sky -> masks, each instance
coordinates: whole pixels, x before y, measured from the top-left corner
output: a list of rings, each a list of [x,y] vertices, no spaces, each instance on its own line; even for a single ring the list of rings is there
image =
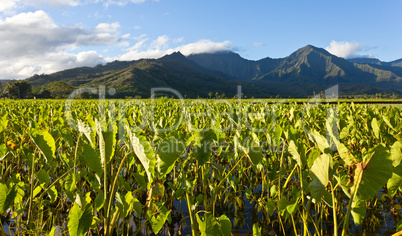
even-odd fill
[[[0,0],[0,79],[24,79],[35,74],[50,73],[80,66],[93,66],[117,60],[136,60],[142,58],[158,58],[164,55],[179,51],[185,55],[231,50],[250,60],[258,60],[266,57],[277,58],[286,57],[296,50],[309,44],[326,49],[331,53],[344,58],[363,57],[374,57],[386,62],[402,58],[402,1],[398,0],[379,1],[375,0],[341,0],[337,1],[303,0],[272,1],[268,0],[135,0]]]

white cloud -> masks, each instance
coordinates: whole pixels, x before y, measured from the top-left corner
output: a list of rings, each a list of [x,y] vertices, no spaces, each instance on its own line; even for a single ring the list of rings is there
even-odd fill
[[[254,41],[253,46],[258,47],[265,45],[261,42],[255,42]]]
[[[168,36],[164,35],[160,36],[155,40],[151,43],[151,47],[158,49],[162,48],[167,46],[167,44],[170,40]]]
[[[0,12],[4,12],[12,9],[16,7],[16,1],[14,0],[0,0]]]
[[[65,48],[75,48],[84,45],[104,45],[120,43],[122,40],[117,33],[118,23],[108,24],[100,24],[93,30],[84,28],[80,26],[57,26],[52,20],[43,10],[34,12],[22,13],[5,19],[0,21],[0,51],[0,59],[12,56],[32,56]]]
[[[14,9],[21,9],[24,7],[29,6],[38,8],[38,9],[45,5],[56,6],[67,6],[74,7],[82,5],[104,3],[102,4],[106,7],[113,5],[121,6],[121,7],[125,6],[130,3],[137,4],[143,3],[148,0],[0,0],[0,13],[14,13]],[[154,2],[158,2],[160,0],[153,0]]]
[[[101,55],[93,51],[81,52],[76,55],[61,51],[57,52],[48,53],[44,55],[38,55],[37,57],[25,58],[22,57],[17,60],[12,60],[8,61],[4,60],[0,60],[0,68],[6,68],[0,72],[0,79],[21,79],[26,78],[35,74],[51,73],[69,68],[77,67],[82,66],[93,66],[97,64],[106,62]]]
[[[200,40],[194,43],[184,44],[170,49],[168,44],[170,41],[174,42],[179,39],[170,40],[166,35],[160,36],[155,40],[148,45],[146,43],[147,40],[150,40],[143,35],[138,40],[138,42],[133,46],[129,48],[127,53],[120,55],[116,57],[105,59],[108,61],[121,60],[123,61],[136,60],[144,58],[159,58],[165,55],[170,54],[174,52],[180,51],[183,55],[187,56],[192,54],[205,53],[212,53],[216,52],[221,51],[233,50],[234,48],[230,46],[231,42],[230,41],[218,42],[214,42],[210,40],[206,39]]]
[[[81,52],[76,55],[76,61],[75,63],[82,66],[87,65],[95,65],[104,62],[103,56],[99,54],[95,51],[83,51],[85,52]]]
[[[116,31],[120,28],[120,24],[117,22],[113,23],[101,23],[97,25],[95,29],[100,32],[110,32],[108,33],[118,32]]]
[[[230,41],[218,42],[214,42],[210,40],[206,39],[203,40],[200,40],[194,43],[192,43],[180,46],[175,49],[175,51],[179,51],[184,55],[188,56],[187,55],[203,53],[212,53],[220,51],[225,51],[232,50],[235,48],[228,46],[232,43]]]
[[[35,6],[38,7],[44,4],[52,5],[65,6],[77,6],[81,3],[77,0],[18,0],[16,1],[22,2],[27,5]]]
[[[42,11],[22,13],[3,19],[0,18],[0,63],[0,79],[19,79],[29,77],[36,73],[49,73],[68,68],[87,65],[92,66],[105,61],[101,55],[94,51],[86,51],[75,54],[68,52],[72,49],[76,49],[83,46],[106,45],[119,45],[128,46],[129,35],[120,36],[118,30],[120,27],[119,23],[102,23],[93,29],[85,28],[81,26],[65,26],[55,24],[46,12]]]
[[[79,0],[0,0],[0,13],[13,13],[14,9],[21,8],[25,6],[29,6],[40,7],[44,5],[59,6],[77,6],[81,4]]]
[[[14,13],[13,11],[16,9],[22,8],[26,6],[31,6],[39,8],[45,5],[56,6],[69,6],[74,7],[82,5],[103,3],[103,5],[107,7],[111,5],[124,6],[130,3],[139,4],[144,2],[147,0],[0,0],[0,13]],[[159,0],[152,0],[157,1]]]
[[[132,36],[130,35],[132,34],[128,33],[123,35],[120,37],[123,39],[128,39]]]
[[[325,48],[330,53],[339,57],[347,58],[364,57],[372,57],[372,55],[371,54],[367,55],[362,55],[361,53],[366,50],[365,49],[362,44],[354,42],[338,41],[331,41],[330,45]]]
[[[175,40],[174,38],[173,43],[177,44],[182,42],[184,39],[185,38],[181,37],[176,39]]]
[[[129,3],[138,4],[145,2],[147,0],[104,0],[104,5],[107,7],[111,5],[124,6],[125,6]]]

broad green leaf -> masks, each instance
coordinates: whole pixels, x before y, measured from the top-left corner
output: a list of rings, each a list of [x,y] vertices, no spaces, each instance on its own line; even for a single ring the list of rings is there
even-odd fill
[[[8,191],[8,188],[6,184],[0,183],[0,214],[3,214],[8,208],[9,207],[5,205]]]
[[[330,108],[327,112],[326,126],[326,130],[330,140],[331,147],[338,142],[339,138],[338,137],[338,128],[337,124],[338,120],[338,112],[336,108]]]
[[[78,128],[79,132],[84,134],[90,143],[93,148],[95,147],[96,142],[95,140],[96,136],[96,132],[95,128],[96,128],[92,120],[91,120],[92,125],[91,127],[86,124],[80,120],[78,122]]]
[[[290,201],[288,205],[286,207],[287,212],[292,215],[294,215],[295,214],[297,210],[299,205],[297,200],[296,199],[291,201]]]
[[[47,187],[50,183],[50,178],[48,173],[43,169],[41,169],[36,175],[40,182],[41,183],[45,183],[45,187]]]
[[[208,130],[204,132],[197,132],[195,135],[195,145],[193,151],[194,156],[198,162],[199,165],[204,165],[209,159],[211,155],[212,151],[212,145],[215,139],[216,139],[216,135],[214,131],[212,130]]]
[[[55,186],[52,186],[47,192],[50,198],[52,203],[54,203],[56,200],[58,196],[58,194]]]
[[[23,207],[24,201],[23,201],[25,194],[25,190],[27,186],[26,186],[24,182],[20,181],[19,183],[14,186],[17,194],[14,200],[14,210],[16,210],[16,212],[23,209]]]
[[[271,198],[269,198],[266,205],[267,207],[267,211],[270,217],[271,216],[274,214],[275,208],[275,204],[276,200],[274,200]]]
[[[156,234],[158,234],[160,230],[161,230],[167,219],[170,213],[170,210],[166,210],[168,209],[161,203],[155,202],[152,201],[153,205],[156,209],[157,211],[152,213],[154,214],[152,216],[150,219],[147,219],[150,221],[152,230]]]
[[[147,181],[146,183],[144,172],[140,173],[134,173],[134,177],[136,181],[138,186],[143,187],[145,188],[147,184]]]
[[[221,215],[219,218],[220,230],[222,234],[222,235],[226,236],[230,236],[232,231],[232,224],[229,218],[225,215]]]
[[[47,131],[43,130],[35,130],[31,135],[32,139],[44,156],[47,162],[52,162],[55,157],[54,152],[55,154],[56,148],[54,138]]]
[[[352,209],[351,213],[354,220],[354,222],[357,226],[362,224],[366,214],[366,205],[365,201],[359,200],[360,199],[355,199],[352,204]]]
[[[121,197],[119,192],[116,193],[116,204],[120,213],[121,217],[123,218],[127,217],[128,213],[132,210],[133,206],[132,204],[134,199],[132,196],[132,193],[129,191],[124,197],[124,198]]]
[[[156,159],[152,147],[146,139],[146,138],[141,136],[137,137],[134,133],[132,133],[129,126],[126,126],[126,129],[129,135],[130,141],[136,155],[143,166],[147,174],[148,178],[148,183],[149,187],[150,185],[153,181],[154,172]]]
[[[375,135],[375,136],[378,140],[380,137],[380,128],[378,124],[378,122],[376,118],[373,118],[372,123],[371,121],[371,126]]]
[[[313,132],[308,133],[308,135],[311,141],[315,142],[323,154],[324,152],[325,154],[325,149],[330,148],[330,146],[327,139],[319,134],[316,130],[311,131]]]
[[[205,214],[204,215],[204,220],[201,220],[201,219],[197,213],[196,216],[199,227],[199,229],[201,233],[201,236],[219,236],[221,235],[220,228],[217,221],[215,219],[212,215],[211,213],[207,213]]]
[[[260,236],[262,235],[261,230],[261,228],[258,223],[254,223],[256,224],[253,224],[253,236]]]
[[[324,203],[328,205],[328,206],[332,208],[333,206],[333,202],[331,193],[327,191],[324,191],[324,193],[322,199]]]
[[[252,142],[250,145],[248,154],[250,158],[253,165],[257,165],[261,163],[262,159],[262,150],[259,144],[255,142]]]
[[[353,165],[352,164],[355,162],[355,158],[354,157],[349,150],[343,143],[339,143],[338,146],[338,152],[340,156],[347,166]]]
[[[400,164],[402,160],[402,143],[401,141],[397,141],[392,145],[391,150],[391,158],[394,167],[398,166]]]
[[[184,189],[177,189],[174,196],[175,196],[176,199],[178,199],[184,194],[186,190]]]
[[[313,181],[311,182],[309,186],[312,196],[319,202],[324,194],[325,190],[326,192],[326,187],[332,177],[329,176],[330,170],[331,168],[332,170],[332,159],[330,155],[328,154],[321,154],[315,161],[310,170],[310,172],[312,176]]]
[[[379,144],[370,152],[366,155],[363,161],[365,165],[367,165],[365,169],[363,170],[361,182],[357,192],[357,197],[361,200],[367,200],[373,197],[384,187],[388,180],[392,175],[392,162],[387,148],[383,144]]]
[[[96,121],[97,126],[97,130],[99,138],[99,149],[100,149],[102,165],[104,165],[104,161],[108,164],[111,160],[114,154],[116,146],[116,138],[117,128],[116,126],[108,127],[112,129],[113,130],[107,131],[102,131],[100,122]]]
[[[95,151],[92,147],[92,146],[88,144],[84,144],[83,147],[83,153],[86,163],[90,170],[95,172],[100,176],[102,176],[103,172],[102,164],[101,162],[101,158],[100,154]]]
[[[98,193],[95,199],[95,208],[98,212],[101,208],[102,210],[102,208],[104,204],[104,192],[102,190],[98,190]]]
[[[388,192],[393,196],[397,193],[398,189],[401,188],[402,184],[402,164],[397,165],[399,166],[394,167],[392,175],[390,179],[388,180],[387,185]]]
[[[393,130],[394,130],[394,126],[393,126],[388,118],[384,115],[382,117],[385,123]]]
[[[14,186],[10,188],[8,188],[6,184],[2,183],[0,183],[0,214],[2,214],[7,211],[7,210],[13,203],[17,195],[17,191]]]
[[[302,169],[306,164],[306,160],[300,154],[297,146],[293,140],[290,140],[288,150],[289,148],[289,153],[291,153],[293,158],[299,165]]]
[[[126,218],[128,214],[133,208],[134,198],[132,193],[130,190],[129,193],[128,191],[124,197],[125,204],[129,205],[128,206],[128,208],[124,210],[127,210],[125,215]]]
[[[399,221],[398,222],[396,227],[396,231],[399,233],[402,231],[402,220],[401,220]],[[396,235],[397,236],[398,236],[398,234]]]
[[[160,176],[160,178],[162,178],[168,174],[169,173],[170,173],[174,166],[175,161],[179,158],[183,150],[184,146],[184,144],[178,140],[172,137],[170,140],[165,140],[160,143],[158,150],[156,164],[157,169]]]
[[[87,204],[82,208],[76,203],[75,202],[73,206],[70,210],[68,218],[69,218],[68,224],[69,234],[72,236],[82,236],[86,235],[92,223],[93,217],[93,210],[91,204]]]
[[[74,147],[75,143],[73,139],[72,135],[67,128],[63,127],[61,127],[60,130],[59,130],[62,137],[70,147]]]
[[[43,183],[41,184],[34,189],[33,193],[33,197],[35,197],[43,190],[41,189],[45,189],[45,187],[46,183]]]
[[[321,155],[321,152],[319,148],[316,147],[312,149],[311,150],[308,155],[307,161],[307,165],[309,169],[310,169],[312,165],[313,165],[315,160]]]
[[[133,208],[138,217],[140,217],[142,213],[142,207],[143,207],[141,203],[140,203],[138,199],[134,198],[133,201]]]
[[[163,184],[161,183],[156,183],[152,186],[151,193],[152,198],[156,200],[156,199],[160,199],[164,196],[165,190],[165,188]]]
[[[339,135],[339,139],[343,140],[344,139],[348,137],[346,136],[348,136],[350,132],[349,130],[349,126],[345,126],[347,127],[344,127],[341,131]]]
[[[347,188],[347,184],[349,180],[349,179],[348,175],[343,171],[339,171],[338,174],[339,175],[334,175],[334,176],[338,183],[341,187],[346,196],[350,198],[351,196],[349,190],[348,186]]]
[[[200,146],[196,145],[194,148],[193,152],[195,157],[198,162],[199,165],[204,165],[209,159],[211,155],[212,151],[206,142],[203,142]]]
[[[9,121],[7,117],[7,114],[5,114],[0,120],[0,132],[2,132],[2,131],[7,129],[8,121]]]
[[[287,200],[285,196],[282,196],[280,200],[278,202],[278,209],[281,215],[283,216],[286,211],[288,205],[289,205],[292,203],[288,200]]]
[[[2,161],[6,156],[8,152],[8,150],[6,144],[1,144],[0,147],[0,161]]]
[[[275,144],[280,144],[281,139],[283,131],[282,127],[280,125],[276,124],[275,127],[274,134],[274,138]]]
[[[52,226],[52,230],[49,232],[48,236],[59,236],[60,234],[60,227],[58,226],[54,226],[53,228]]]

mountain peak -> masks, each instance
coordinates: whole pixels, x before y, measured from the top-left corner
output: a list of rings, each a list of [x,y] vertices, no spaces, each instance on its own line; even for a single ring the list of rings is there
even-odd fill
[[[322,48],[316,47],[312,45],[307,45],[297,50],[295,53],[299,53],[308,52],[306,53],[314,52],[323,54],[329,56],[335,56],[329,53],[329,52]]]
[[[168,54],[162,57],[162,59],[182,59],[186,57],[179,51],[175,51],[177,52],[173,52],[172,54]]]

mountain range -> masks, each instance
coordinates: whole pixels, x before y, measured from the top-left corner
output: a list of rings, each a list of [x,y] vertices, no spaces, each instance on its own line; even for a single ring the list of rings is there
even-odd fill
[[[276,97],[307,97],[324,90],[334,85],[339,85],[340,93],[353,95],[360,94],[393,93],[402,94],[402,59],[391,62],[385,62],[372,58],[364,58],[344,59],[331,54],[324,49],[308,45],[283,58],[274,59],[267,57],[260,60],[249,60],[242,58],[239,54],[229,51],[213,53],[194,54],[187,57],[178,52],[156,59],[144,59],[132,61],[116,61],[93,67],[82,67],[70,69],[46,75],[35,75],[26,79],[35,87],[45,87],[49,82],[62,81],[74,88],[106,86],[108,88],[114,88],[116,92],[113,97],[119,98],[139,96],[146,98],[151,96],[151,88],[162,87],[175,89],[183,96],[192,98],[199,97],[208,97],[212,94],[225,94],[227,98],[235,96],[239,84],[243,94],[249,97],[263,98]]]

